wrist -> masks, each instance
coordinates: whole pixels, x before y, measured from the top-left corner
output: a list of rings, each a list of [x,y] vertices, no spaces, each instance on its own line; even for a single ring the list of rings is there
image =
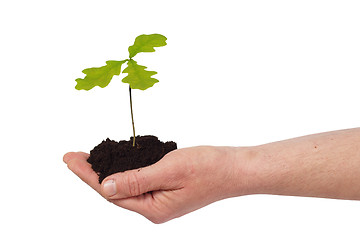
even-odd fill
[[[261,146],[253,146],[251,147],[238,147],[234,148],[234,157],[233,161],[234,165],[234,178],[233,183],[234,189],[233,196],[237,196],[266,193],[266,189],[269,184],[269,179],[265,176],[269,175],[266,173],[268,168],[267,166],[266,156],[267,156]]]

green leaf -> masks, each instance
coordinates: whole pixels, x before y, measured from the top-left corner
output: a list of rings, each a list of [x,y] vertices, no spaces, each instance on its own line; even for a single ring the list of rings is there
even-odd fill
[[[158,47],[165,46],[167,38],[164,36],[160,34],[151,34],[149,35],[141,35],[136,38],[134,44],[128,48],[129,53],[129,57],[130,59],[134,57],[137,53],[144,52],[153,52],[155,51],[154,47]]]
[[[137,62],[131,59],[128,61],[128,65],[126,69],[124,69],[123,73],[128,73],[128,75],[121,81],[127,84],[128,82],[131,88],[132,89],[136,89],[145,90],[148,88],[152,87],[155,83],[160,82],[156,79],[150,77],[158,73],[154,71],[150,71],[144,70],[148,67],[142,66],[137,64]]]
[[[74,87],[78,90],[89,90],[96,86],[98,86],[102,88],[106,87],[110,82],[113,76],[115,75],[119,75],[121,71],[121,66],[128,60],[125,60],[121,61],[108,61],[106,62],[106,66],[104,66],[97,68],[92,68],[84,69],[82,72],[87,75],[82,79],[80,78],[76,79],[77,85]]]

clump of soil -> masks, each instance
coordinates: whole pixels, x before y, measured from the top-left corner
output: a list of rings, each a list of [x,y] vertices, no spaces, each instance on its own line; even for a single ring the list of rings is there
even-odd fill
[[[99,176],[99,184],[108,176],[115,173],[140,168],[154,164],[171,151],[177,149],[177,144],[171,141],[166,143],[159,141],[157,137],[148,135],[149,136],[137,136],[135,140],[136,144],[135,147],[132,146],[133,142],[133,137],[130,138],[130,142],[125,140],[118,142],[108,139],[103,141],[90,152],[90,156],[87,161],[91,164],[92,168]]]

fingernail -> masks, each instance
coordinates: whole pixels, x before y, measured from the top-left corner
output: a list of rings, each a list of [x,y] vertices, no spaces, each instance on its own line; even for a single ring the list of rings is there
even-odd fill
[[[104,194],[109,197],[110,197],[116,194],[116,185],[114,180],[107,180],[104,184],[103,186]]]

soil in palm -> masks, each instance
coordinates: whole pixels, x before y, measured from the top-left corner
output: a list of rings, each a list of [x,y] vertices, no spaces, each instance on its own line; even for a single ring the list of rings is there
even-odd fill
[[[90,152],[90,156],[87,161],[91,164],[92,168],[99,176],[99,184],[108,176],[115,173],[145,167],[155,163],[168,153],[173,150],[177,149],[177,144],[171,141],[163,143],[157,137],[148,135],[149,136],[137,136],[135,140],[136,144],[134,148],[133,144],[133,137],[128,141],[123,140],[118,142],[108,139],[103,141]]]

